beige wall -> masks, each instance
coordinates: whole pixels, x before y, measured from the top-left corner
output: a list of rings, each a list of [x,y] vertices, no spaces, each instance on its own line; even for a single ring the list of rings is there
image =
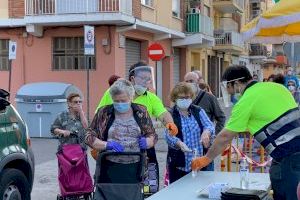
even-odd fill
[[[0,19],[3,19],[8,18],[8,0],[1,0],[0,7]]]
[[[142,20],[161,25],[168,28],[180,31],[182,31],[182,26],[183,20],[181,19],[174,18],[172,15],[172,0],[154,0],[154,2],[153,7],[150,7],[142,5],[141,16]]]

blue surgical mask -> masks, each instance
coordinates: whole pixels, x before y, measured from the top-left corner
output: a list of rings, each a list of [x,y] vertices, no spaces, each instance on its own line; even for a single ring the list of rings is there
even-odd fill
[[[192,99],[177,99],[176,101],[176,105],[177,105],[179,109],[183,110],[187,110],[192,103]]]
[[[113,103],[114,108],[117,112],[121,113],[125,113],[130,109],[131,103],[127,102],[125,103]]]

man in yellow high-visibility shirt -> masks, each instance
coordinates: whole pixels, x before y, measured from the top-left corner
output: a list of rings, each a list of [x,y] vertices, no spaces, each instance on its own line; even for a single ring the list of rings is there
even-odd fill
[[[132,65],[129,71],[129,79],[134,86],[136,94],[135,98],[133,102],[146,106],[148,112],[151,117],[155,117],[159,119],[169,131],[171,135],[175,135],[179,132],[173,121],[172,117],[168,111],[167,111],[162,102],[156,95],[148,90],[148,89],[152,88],[154,83],[152,73],[152,67],[148,66],[143,62],[139,62],[133,65]],[[104,94],[97,107],[96,111],[105,105],[109,105],[113,103],[112,99],[109,93],[109,88]]]
[[[241,90],[242,95],[238,102],[234,105],[229,121],[223,130],[219,133],[210,149],[205,156],[199,157],[192,161],[192,169],[200,169],[207,165],[218,155],[222,152],[236,135],[241,132],[249,131],[255,138],[265,149],[273,159],[270,171],[270,177],[275,200],[297,200],[296,192],[300,177],[300,111],[291,93],[282,85],[276,83],[266,82],[254,82],[250,73],[246,67],[242,66],[234,66],[226,69],[223,75],[222,90],[224,94],[229,88],[234,87],[232,91]],[[228,95],[223,94],[223,97],[228,97]]]

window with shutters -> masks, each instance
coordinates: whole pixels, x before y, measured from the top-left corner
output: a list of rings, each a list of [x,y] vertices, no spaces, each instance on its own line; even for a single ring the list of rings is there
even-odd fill
[[[0,39],[0,71],[8,71],[9,69],[9,65],[10,65],[9,61],[8,57],[9,59],[9,40],[7,39]]]
[[[89,69],[94,70],[96,69],[96,61],[95,56],[85,56],[84,53],[84,37],[55,37],[57,38],[53,38],[53,62],[52,66],[53,70],[85,70],[87,64],[89,67]]]

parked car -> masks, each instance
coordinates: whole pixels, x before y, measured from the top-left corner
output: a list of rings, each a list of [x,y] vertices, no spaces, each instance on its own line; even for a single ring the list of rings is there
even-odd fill
[[[30,200],[30,195],[32,188],[34,177],[34,156],[31,147],[28,131],[26,124],[20,116],[16,109],[12,106],[8,100],[9,93],[4,90],[0,89],[0,199],[9,200]]]

